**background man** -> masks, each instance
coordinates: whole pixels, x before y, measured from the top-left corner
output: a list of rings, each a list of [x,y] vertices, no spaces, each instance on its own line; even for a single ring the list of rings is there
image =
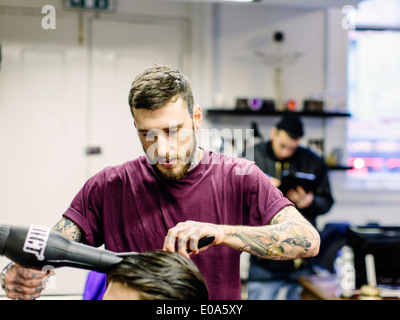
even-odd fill
[[[300,146],[300,141],[304,134],[303,124],[296,115],[287,115],[282,118],[271,131],[269,141],[260,143],[254,146],[254,160],[261,170],[270,176],[271,181],[277,188],[281,188],[285,196],[295,204],[297,209],[315,226],[317,216],[329,211],[334,202],[331,193],[326,166],[323,160],[310,150]],[[312,273],[309,259],[296,259],[292,261],[268,261],[252,256],[249,273],[249,282],[248,287],[249,299],[275,299],[280,287],[287,286],[288,290],[287,299],[298,299],[300,288],[296,280],[298,276]],[[282,187],[282,182],[286,177],[295,176],[304,177],[310,180],[311,189],[305,191],[305,186],[295,185]]]

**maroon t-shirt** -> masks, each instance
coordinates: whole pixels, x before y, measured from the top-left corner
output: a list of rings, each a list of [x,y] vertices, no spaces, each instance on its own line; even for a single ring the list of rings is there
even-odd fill
[[[189,220],[229,225],[267,225],[273,216],[286,206],[293,205],[271,183],[268,177],[254,163],[244,159],[236,159],[205,150],[202,161],[179,183],[168,183],[159,178],[145,156],[141,157],[118,166],[108,167],[89,179],[73,200],[64,215],[76,223],[83,231],[83,243],[95,246],[105,245],[106,249],[117,252],[127,252],[132,251],[143,252],[162,248],[167,231],[178,223]],[[240,283],[239,262],[240,252],[222,245],[213,246],[197,255],[190,255],[205,278],[209,289],[210,299],[240,299]]]

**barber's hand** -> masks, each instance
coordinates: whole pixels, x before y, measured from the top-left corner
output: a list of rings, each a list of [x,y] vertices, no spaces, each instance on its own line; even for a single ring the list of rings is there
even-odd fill
[[[165,238],[164,243],[163,250],[173,252],[175,251],[175,244],[177,239],[177,251],[185,256],[189,258],[189,255],[193,253],[196,254],[207,249],[212,245],[217,245],[222,243],[225,237],[225,233],[223,227],[215,224],[198,222],[189,220],[189,221],[179,223],[174,227],[168,230],[167,236]],[[210,244],[200,249],[199,250],[197,246],[200,239],[211,234],[215,237],[214,241]],[[187,252],[188,247],[192,252],[188,253]]]
[[[44,288],[45,284],[47,280],[47,273],[43,271],[35,269],[27,268],[21,266],[15,263],[13,263],[7,270],[4,279],[5,288],[6,296],[11,299],[28,300],[33,300],[39,297]]]
[[[287,192],[285,196],[291,201],[295,204],[298,209],[304,209],[310,206],[314,200],[314,196],[313,192],[309,192],[307,193],[301,186],[297,186],[295,189],[291,189]]]

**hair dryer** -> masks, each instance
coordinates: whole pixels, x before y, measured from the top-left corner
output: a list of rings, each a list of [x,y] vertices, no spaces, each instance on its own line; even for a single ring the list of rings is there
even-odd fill
[[[19,227],[4,224],[0,226],[0,254],[5,256],[24,267],[40,269],[47,265],[51,265],[55,268],[65,266],[97,271],[103,273],[107,273],[112,266],[122,261],[124,257],[138,253],[136,252],[115,253],[111,251],[98,249],[90,246],[70,241],[64,235],[45,226],[37,225],[31,225],[29,228],[25,227]],[[199,240],[198,248],[201,248],[213,242],[215,237],[210,235]],[[187,249],[188,254],[191,249]]]
[[[97,249],[93,247],[71,241],[59,232],[52,230],[48,227],[36,225],[32,225],[28,228],[8,225],[0,225],[0,254],[5,256],[24,267],[40,269],[47,265],[50,265],[56,268],[66,266],[97,271],[105,273],[109,270],[111,266],[120,262],[124,259],[111,251]]]

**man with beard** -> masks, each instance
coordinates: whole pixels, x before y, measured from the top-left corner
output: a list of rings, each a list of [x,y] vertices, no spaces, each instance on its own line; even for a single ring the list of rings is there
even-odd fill
[[[284,260],[315,256],[318,252],[320,241],[318,232],[272,184],[270,180],[254,163],[244,159],[235,159],[202,149],[197,144],[195,132],[199,131],[202,119],[201,107],[194,104],[190,81],[182,72],[170,66],[154,65],[145,70],[133,81],[129,96],[129,104],[145,155],[121,165],[106,168],[88,180],[54,228],[72,240],[95,246],[105,245],[106,249],[117,252],[135,251],[140,252],[161,249],[172,252],[176,251],[192,259],[204,276],[210,292],[210,299],[240,299],[240,252],[245,251],[266,259]],[[40,296],[43,273],[11,264],[3,274],[4,287],[9,298],[32,299]],[[199,250],[197,241],[208,235],[214,236],[214,241]]]

